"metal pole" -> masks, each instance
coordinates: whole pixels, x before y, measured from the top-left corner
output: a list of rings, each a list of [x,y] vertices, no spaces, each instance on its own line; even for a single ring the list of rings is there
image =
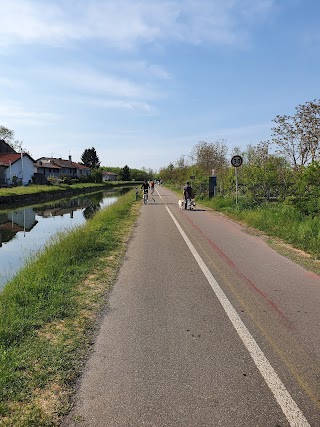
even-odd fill
[[[237,206],[238,198],[238,181],[237,172],[237,168],[235,168],[236,184],[236,204]]]
[[[21,150],[21,171],[22,179],[21,177],[22,183],[23,186],[23,153]]]

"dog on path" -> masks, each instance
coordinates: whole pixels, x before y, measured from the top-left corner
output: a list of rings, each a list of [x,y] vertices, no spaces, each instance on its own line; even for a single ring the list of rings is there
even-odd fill
[[[190,205],[190,209],[193,210],[191,209],[196,210],[196,204],[194,200],[191,200]]]

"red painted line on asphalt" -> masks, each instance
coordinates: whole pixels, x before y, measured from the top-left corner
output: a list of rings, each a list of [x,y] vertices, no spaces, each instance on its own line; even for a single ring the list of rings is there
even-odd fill
[[[199,227],[195,224],[193,222],[186,214],[185,217],[189,222],[192,226],[209,244],[214,250],[242,279],[249,284],[251,288],[261,296],[262,296],[265,301],[269,304],[290,331],[295,329],[291,321],[287,317],[268,296],[251,281],[247,276],[243,274],[233,261],[210,239],[205,235]]]

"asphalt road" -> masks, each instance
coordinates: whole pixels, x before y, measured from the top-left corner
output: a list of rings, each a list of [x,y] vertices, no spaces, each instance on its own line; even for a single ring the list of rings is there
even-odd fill
[[[73,411],[63,422],[62,427],[141,427],[210,427],[320,427],[320,277],[305,270],[271,249],[262,238],[250,233],[240,225],[209,210],[179,211],[177,196],[165,188],[157,187],[153,199],[145,206],[141,206],[141,213],[117,281],[110,295],[106,314],[78,390]]]

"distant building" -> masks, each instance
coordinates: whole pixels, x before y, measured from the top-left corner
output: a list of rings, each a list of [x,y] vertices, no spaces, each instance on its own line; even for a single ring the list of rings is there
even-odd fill
[[[0,139],[0,185],[4,186],[19,185],[25,185],[31,183],[34,173],[34,159],[27,153],[18,153],[14,150],[4,141]]]
[[[0,155],[3,154],[12,153],[16,153],[16,151],[8,144],[3,140],[0,139]]]
[[[73,162],[70,155],[68,160],[66,160],[61,158],[45,157],[38,158],[35,164],[35,170],[38,176],[40,174],[46,178],[50,177],[54,177],[58,178],[60,177],[67,176],[73,178],[78,178],[82,176],[86,176],[91,175],[91,170],[90,168],[75,162]]]
[[[102,180],[105,181],[117,181],[118,174],[106,171],[102,171]]]

